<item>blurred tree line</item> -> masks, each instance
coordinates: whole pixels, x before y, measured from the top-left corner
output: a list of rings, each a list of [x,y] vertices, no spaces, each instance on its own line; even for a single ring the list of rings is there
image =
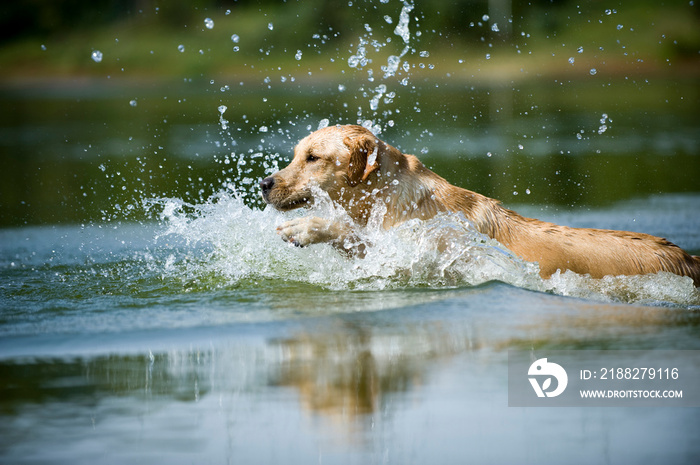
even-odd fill
[[[543,58],[552,56],[553,48],[585,43],[587,51],[597,50],[625,61],[643,55],[645,62],[663,63],[666,59],[679,57],[692,62],[700,58],[700,6],[691,0],[595,0],[582,2],[577,0],[412,0],[308,0],[24,0],[0,2],[0,74],[50,72],[91,72],[85,60],[92,50],[101,50],[114,59],[121,57],[121,62],[101,63],[119,71],[127,62],[131,70],[177,73],[177,65],[192,71],[208,65],[190,54],[177,54],[179,43],[189,51],[203,51],[218,64],[230,63],[232,33],[241,37],[239,58],[273,54],[293,59],[296,50],[303,50],[306,58],[315,55],[334,38],[332,46],[354,48],[358,37],[365,34],[365,27],[373,27],[377,38],[393,36],[402,7],[407,4],[415,5],[410,14],[411,45],[417,48],[429,43],[430,53],[444,54],[485,53],[484,48],[512,46]],[[208,16],[215,20],[216,28],[205,31],[204,20]],[[115,46],[115,37],[121,49],[108,54]]]
[[[234,14],[240,10],[252,9],[261,11],[278,9],[286,4],[294,3],[305,12],[286,26],[296,29],[323,26],[342,33],[356,27],[348,20],[345,6],[353,5],[365,10],[368,15],[396,15],[402,2],[398,0],[390,0],[385,3],[378,0],[118,0],[24,0],[20,1],[4,1],[0,6],[0,43],[28,36],[46,36],[64,33],[72,30],[99,28],[109,24],[137,19],[141,21],[155,20],[174,28],[183,26],[207,12],[212,14],[229,10]],[[470,35],[468,24],[487,14],[500,17],[501,33],[510,31],[510,23],[502,21],[504,17],[511,18],[514,25],[527,21],[551,33],[559,31],[567,26],[572,14],[585,14],[589,12],[620,9],[624,4],[657,12],[662,15],[665,10],[694,3],[686,0],[673,0],[666,2],[654,0],[598,0],[582,2],[578,0],[415,0],[414,12],[421,12],[422,28],[443,31],[448,35],[455,32]],[[691,8],[697,22],[700,18],[700,8]],[[480,31],[472,28],[471,35],[478,36]]]

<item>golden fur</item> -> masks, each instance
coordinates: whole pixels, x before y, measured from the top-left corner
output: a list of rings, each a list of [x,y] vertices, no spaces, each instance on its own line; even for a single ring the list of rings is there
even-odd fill
[[[413,218],[428,219],[440,212],[462,212],[480,232],[497,240],[523,259],[539,263],[541,277],[548,278],[557,270],[568,270],[598,278],[608,275],[632,275],[666,271],[692,278],[696,286],[700,286],[700,257],[690,255],[667,240],[642,233],[596,229],[571,228],[524,217],[503,207],[498,201],[451,184],[427,168],[414,155],[407,155],[380,140],[365,128],[353,125],[327,127],[314,132],[298,143],[292,162],[285,168],[260,182],[264,200],[279,210],[285,211],[313,203],[313,186],[326,192],[334,202],[342,206],[357,225],[365,227],[373,206],[380,200],[388,207],[382,223],[386,229]],[[302,246],[314,243],[329,242],[342,249],[354,225],[334,222],[316,217],[305,217],[286,222],[277,229],[283,239]]]

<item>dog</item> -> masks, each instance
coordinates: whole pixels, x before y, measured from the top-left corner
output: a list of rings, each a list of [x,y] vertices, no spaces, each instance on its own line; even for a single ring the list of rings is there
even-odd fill
[[[302,246],[318,243],[329,243],[341,250],[358,249],[361,254],[365,244],[357,244],[356,228],[366,226],[373,208],[381,201],[386,208],[382,221],[385,230],[411,219],[427,220],[442,212],[458,212],[463,214],[479,232],[493,238],[526,261],[539,263],[541,277],[547,279],[558,270],[567,270],[597,278],[609,275],[637,275],[665,271],[692,278],[696,287],[700,287],[700,257],[691,255],[665,239],[641,233],[596,229],[573,228],[524,217],[502,206],[499,201],[453,185],[424,166],[417,157],[403,153],[379,139],[366,128],[354,125],[336,125],[317,130],[300,141],[294,150],[294,158],[288,166],[260,182],[263,200],[278,210],[287,211],[312,204],[316,188],[325,192],[335,204],[345,209],[351,222],[334,221],[312,216],[303,217],[283,223],[276,229],[283,240]]]

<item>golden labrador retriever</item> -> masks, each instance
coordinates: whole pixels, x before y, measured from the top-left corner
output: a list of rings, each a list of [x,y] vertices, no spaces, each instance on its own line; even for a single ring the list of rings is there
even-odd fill
[[[667,240],[641,233],[595,229],[572,228],[524,217],[503,207],[498,201],[453,185],[425,167],[415,156],[403,154],[361,126],[347,125],[327,127],[314,132],[299,142],[295,149],[294,157],[289,166],[260,182],[264,200],[279,210],[286,211],[314,203],[314,189],[325,191],[333,201],[345,209],[354,224],[348,224],[316,217],[305,217],[286,222],[277,229],[283,240],[302,246],[326,241],[341,249],[353,248],[353,228],[366,226],[372,210],[379,201],[387,207],[382,221],[385,229],[414,218],[428,219],[441,212],[462,212],[478,231],[495,239],[525,260],[539,263],[541,277],[548,278],[557,270],[568,270],[598,278],[608,275],[628,275],[654,273],[664,271],[691,277],[696,286],[700,286],[700,257],[692,256]]]

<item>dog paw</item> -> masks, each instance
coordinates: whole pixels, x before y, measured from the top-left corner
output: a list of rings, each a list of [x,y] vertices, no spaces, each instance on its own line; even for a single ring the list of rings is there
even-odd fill
[[[277,232],[284,241],[294,244],[296,246],[303,247],[312,244],[332,241],[338,238],[334,230],[332,222],[318,217],[302,217],[284,223],[277,228]]]

